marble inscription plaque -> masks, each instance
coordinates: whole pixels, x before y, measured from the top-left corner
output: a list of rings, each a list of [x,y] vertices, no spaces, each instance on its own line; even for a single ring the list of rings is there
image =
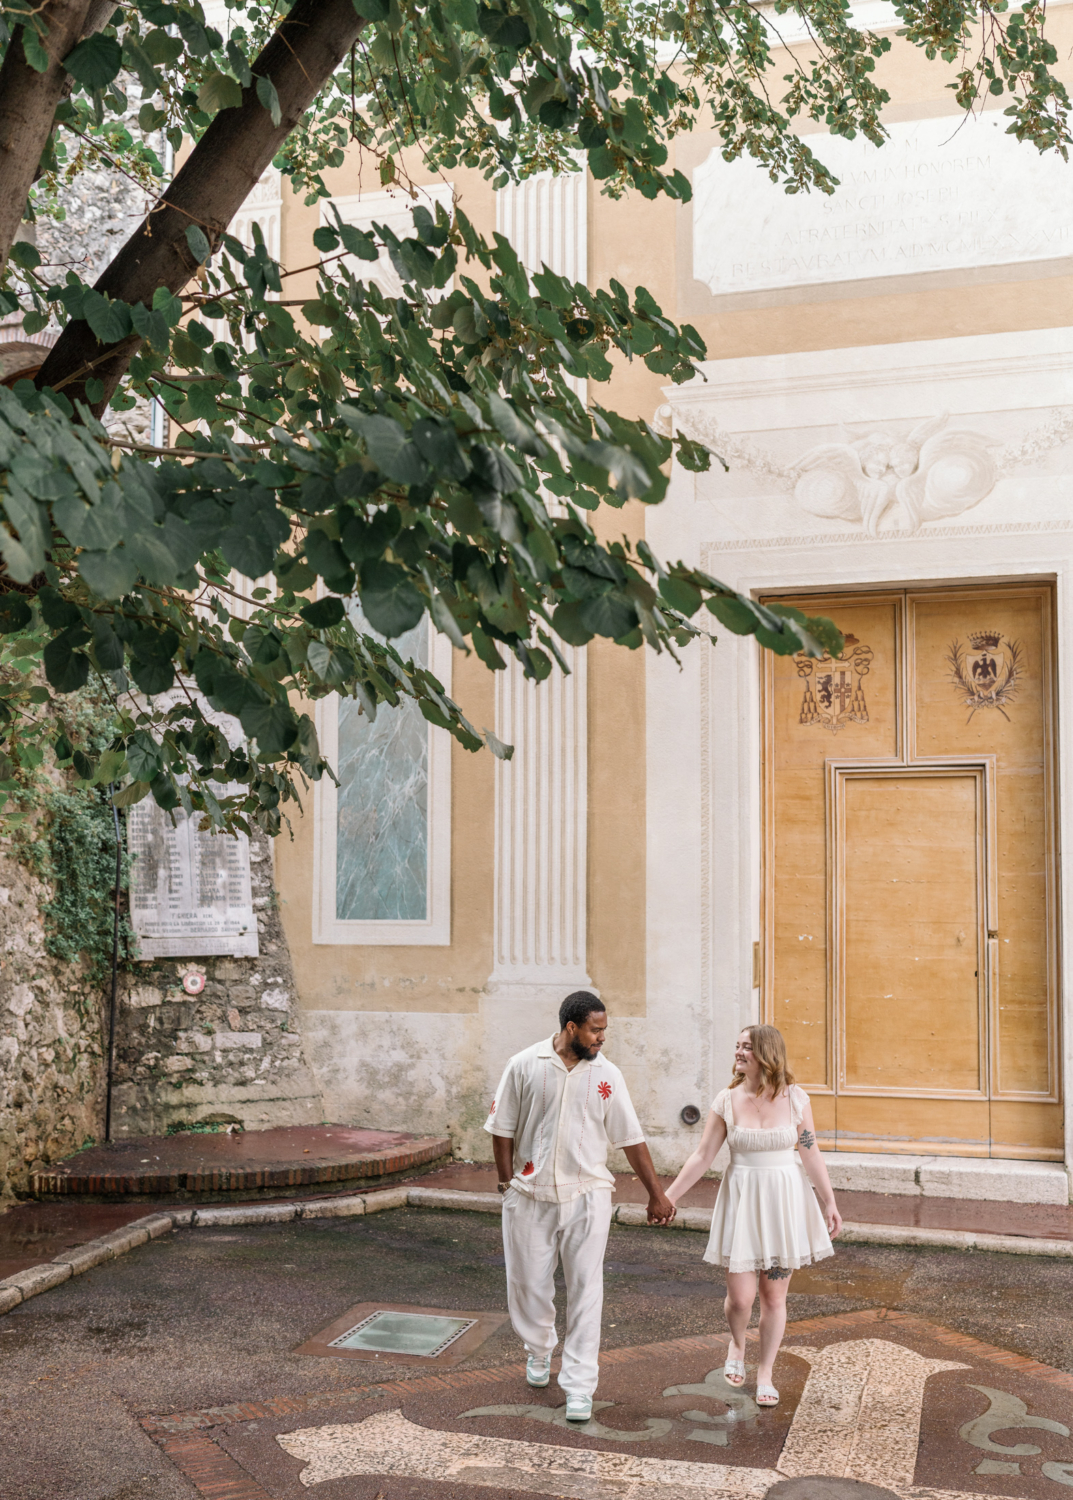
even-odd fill
[[[231,835],[198,832],[199,813],[189,817],[179,808],[170,816],[148,796],[129,810],[127,825],[128,850],[131,858],[130,894],[132,926],[137,937],[138,957],[144,959],[221,955],[258,956],[258,933],[252,903],[248,839],[245,834]]]
[[[949,116],[890,124],[888,142],[879,149],[863,138],[809,137],[809,143],[841,183],[831,197],[817,192],[787,196],[750,158],[727,164],[716,147],[694,176],[694,276],[717,295],[1058,259],[1073,251],[1073,168],[1054,154],[1045,155],[1005,134],[1005,118],[989,114],[978,119]]]

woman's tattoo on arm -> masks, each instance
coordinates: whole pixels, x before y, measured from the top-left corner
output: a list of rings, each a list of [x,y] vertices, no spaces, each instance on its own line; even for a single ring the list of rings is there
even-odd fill
[[[815,1143],[815,1135],[804,1127],[799,1134],[799,1147],[805,1150],[810,1149]]]

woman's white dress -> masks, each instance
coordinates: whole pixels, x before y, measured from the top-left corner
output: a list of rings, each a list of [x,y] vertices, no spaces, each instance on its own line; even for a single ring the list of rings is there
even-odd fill
[[[790,1086],[791,1125],[769,1128],[739,1128],[734,1121],[734,1089],[723,1089],[711,1106],[726,1122],[731,1161],[719,1187],[705,1260],[734,1272],[761,1271],[777,1267],[789,1272],[835,1253],[821,1211],[795,1146],[808,1096],[794,1084]]]

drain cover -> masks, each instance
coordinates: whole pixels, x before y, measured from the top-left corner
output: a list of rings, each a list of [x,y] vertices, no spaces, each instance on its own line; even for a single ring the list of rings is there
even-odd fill
[[[478,1323],[474,1319],[379,1310],[331,1341],[328,1347],[402,1354],[434,1359]]]

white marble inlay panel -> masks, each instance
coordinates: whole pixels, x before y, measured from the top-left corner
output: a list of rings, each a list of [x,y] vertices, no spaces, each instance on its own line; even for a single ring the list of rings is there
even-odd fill
[[[889,141],[879,149],[863,138],[810,137],[810,143],[841,184],[832,196],[814,192],[788,196],[747,158],[727,164],[717,147],[694,176],[694,275],[715,295],[1056,259],[1073,253],[1073,169],[1054,153],[1042,155],[1005,134],[1007,120],[995,110],[977,118],[948,116],[889,124]]]
[[[810,1372],[777,1467],[789,1477],[819,1473],[850,1478],[884,1487],[913,1485],[925,1384],[930,1375],[943,1371],[969,1368],[962,1363],[926,1358],[890,1340],[867,1339],[829,1345],[822,1349],[794,1346],[785,1352],[810,1363]]]
[[[308,1464],[299,1477],[304,1487],[354,1475],[395,1475],[515,1488],[587,1500],[596,1495],[642,1495],[648,1486],[698,1497],[732,1496],[734,1500],[759,1500],[781,1476],[772,1470],[750,1469],[582,1449],[432,1430],[410,1422],[397,1410],[381,1413],[356,1423],[302,1429],[276,1437],[284,1451]]]

